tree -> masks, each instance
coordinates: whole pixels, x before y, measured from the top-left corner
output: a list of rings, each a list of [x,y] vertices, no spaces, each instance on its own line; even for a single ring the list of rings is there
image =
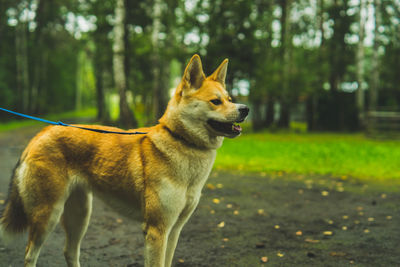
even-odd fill
[[[152,57],[153,65],[153,79],[154,83],[153,88],[153,109],[154,119],[157,121],[163,114],[165,110],[166,106],[166,99],[163,86],[162,80],[162,63],[161,61],[159,36],[161,28],[162,11],[162,7],[163,1],[159,0],[155,0],[153,8],[153,25],[152,34],[153,58]]]
[[[364,126],[365,122],[365,101],[364,92],[362,86],[364,82],[364,63],[365,59],[364,44],[365,29],[366,17],[366,0],[360,0],[359,11],[359,38],[357,48],[357,55],[356,59],[357,67],[357,82],[358,86],[356,94],[356,103],[358,111],[358,117],[360,125]]]
[[[113,59],[114,79],[116,87],[119,93],[120,123],[125,127],[137,127],[137,122],[133,113],[129,107],[126,94],[127,90],[127,85],[125,71],[125,46],[124,42],[125,28],[125,5],[124,0],[117,0],[115,8],[115,21],[114,32],[113,55]]]
[[[291,46],[292,46],[290,17],[291,13],[291,0],[280,0],[281,10],[281,50],[282,74],[282,90],[280,96],[280,117],[278,122],[278,126],[282,128],[289,128],[290,118],[290,108],[291,100],[292,96],[290,91],[291,67]]]
[[[106,91],[111,85],[110,73],[112,73],[112,45],[108,36],[112,31],[112,27],[107,19],[108,15],[113,13],[114,1],[110,0],[104,1],[91,1],[87,14],[93,14],[96,18],[96,29],[91,34],[89,39],[93,40],[95,46],[94,51],[94,57],[93,61],[96,84],[96,96],[97,118],[100,122],[106,123],[110,120],[108,108],[106,102]]]
[[[29,9],[28,2],[24,2],[18,4],[17,11],[17,15],[18,23],[16,27],[16,41],[15,39],[16,47],[16,52],[17,74],[17,85],[18,105],[18,109],[22,112],[27,112],[28,108],[29,94],[29,86],[28,51],[28,27],[27,18],[23,16],[23,12]]]
[[[379,61],[380,37],[380,28],[382,23],[381,12],[382,5],[381,4],[381,0],[374,0],[374,22],[375,20],[374,37],[373,49],[372,60],[372,75],[370,84],[369,101],[369,110],[376,110],[377,106],[378,92],[379,85],[380,67]]]

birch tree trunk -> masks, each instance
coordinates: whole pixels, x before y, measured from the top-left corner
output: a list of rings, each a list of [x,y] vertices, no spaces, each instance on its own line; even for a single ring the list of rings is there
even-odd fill
[[[364,128],[365,122],[365,105],[364,92],[362,86],[364,82],[364,55],[365,57],[364,48],[365,25],[366,21],[366,0],[360,0],[359,21],[359,41],[357,47],[356,63],[357,65],[357,78],[358,88],[356,94],[356,104],[358,111],[358,115],[360,126]]]
[[[375,12],[374,17],[375,22],[374,35],[374,40],[372,60],[372,73],[369,96],[369,110],[376,110],[377,106],[378,91],[380,75],[379,67],[379,57],[380,37],[379,28],[382,22],[381,11],[381,0],[374,0],[374,8]]]
[[[162,1],[160,0],[155,0],[154,4],[153,15],[153,30],[152,34],[153,56],[153,77],[154,81],[153,86],[153,112],[155,121],[157,121],[163,114],[165,107],[165,93],[163,90],[162,78],[162,74],[160,52],[159,34],[161,29]]]
[[[124,0],[116,0],[115,15],[114,37],[113,50],[113,65],[114,79],[116,87],[119,93],[119,102],[120,110],[119,119],[122,126],[130,128],[133,128],[137,126],[137,122],[136,121],[133,113],[130,109],[127,100],[126,92],[127,90],[127,86],[124,63],[125,51],[124,37],[125,33],[124,20],[125,22],[125,4]]]

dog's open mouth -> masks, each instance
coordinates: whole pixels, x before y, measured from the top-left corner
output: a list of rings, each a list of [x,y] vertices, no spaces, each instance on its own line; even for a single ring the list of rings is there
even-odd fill
[[[211,128],[215,131],[219,133],[221,133],[228,137],[233,137],[237,136],[241,133],[242,129],[241,126],[234,123],[228,122],[221,122],[214,120],[211,119],[207,121]]]

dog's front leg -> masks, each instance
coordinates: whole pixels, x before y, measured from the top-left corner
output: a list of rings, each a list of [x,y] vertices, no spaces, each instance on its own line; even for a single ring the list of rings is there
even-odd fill
[[[188,220],[192,214],[196,207],[198,203],[198,199],[195,200],[185,207],[179,216],[176,223],[175,224],[172,228],[168,237],[168,241],[167,245],[166,254],[165,267],[169,267],[172,266],[172,263],[175,250],[177,245],[181,230]]]
[[[164,267],[165,258],[167,241],[166,231],[163,226],[157,225],[147,224],[145,227],[145,251],[144,255],[145,259],[145,267]]]

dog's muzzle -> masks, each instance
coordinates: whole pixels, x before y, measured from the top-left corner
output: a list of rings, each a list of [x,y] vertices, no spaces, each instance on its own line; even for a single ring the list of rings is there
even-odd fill
[[[244,121],[247,116],[249,113],[249,108],[245,105],[241,104],[239,108],[238,109],[240,114],[239,115],[239,122],[240,122]]]

